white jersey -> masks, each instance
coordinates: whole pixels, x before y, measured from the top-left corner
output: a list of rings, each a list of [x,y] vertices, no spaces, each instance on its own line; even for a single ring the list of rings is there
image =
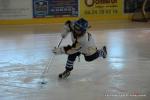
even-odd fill
[[[77,52],[81,52],[83,54],[87,56],[89,56],[93,54],[97,51],[97,48],[94,40],[91,34],[87,32],[82,36],[80,37],[75,37],[72,30],[74,29],[73,26],[74,25],[73,22],[69,25],[71,26],[67,25],[63,26],[65,27],[64,33],[62,33],[62,36],[66,37],[70,32],[71,36],[71,39],[73,43],[73,45],[71,46],[64,47],[65,52],[68,54],[73,54]]]

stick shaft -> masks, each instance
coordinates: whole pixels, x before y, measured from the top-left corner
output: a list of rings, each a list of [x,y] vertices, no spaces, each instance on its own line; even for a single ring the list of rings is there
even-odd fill
[[[54,54],[51,59],[48,64],[49,65],[45,65],[47,66],[44,68],[44,72],[43,70],[41,77],[39,78],[44,80],[42,81],[43,83],[45,79],[44,78],[46,73],[48,73],[50,63],[51,63],[54,57]],[[63,38],[61,38],[60,43],[59,41],[58,48],[62,42]]]
[[[63,38],[61,38],[60,43],[59,41],[58,48],[62,42]]]

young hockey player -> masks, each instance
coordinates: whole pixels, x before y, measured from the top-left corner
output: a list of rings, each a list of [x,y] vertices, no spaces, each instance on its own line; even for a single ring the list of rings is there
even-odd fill
[[[72,44],[73,45],[70,45],[62,47],[54,48],[53,51],[54,54],[67,54],[68,56],[68,57],[65,68],[66,70],[62,73],[59,74],[59,78],[67,78],[70,74],[73,69],[74,61],[77,59],[75,58],[81,54],[85,55],[84,56],[86,61],[92,61],[99,57],[106,58],[107,54],[106,46],[102,46],[104,47],[101,49],[97,49],[96,45],[93,38],[91,34],[87,32],[88,27],[89,29],[88,21],[82,18],[81,18],[76,21],[66,21],[65,25],[64,26],[65,29],[61,36],[63,37],[61,38],[65,38],[68,34],[69,33],[71,34]]]

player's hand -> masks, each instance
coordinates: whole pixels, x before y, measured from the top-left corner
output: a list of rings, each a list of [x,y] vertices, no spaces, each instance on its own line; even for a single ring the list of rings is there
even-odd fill
[[[54,47],[52,51],[53,53],[57,55],[64,54],[65,52],[63,47],[57,48],[58,47]]]
[[[61,34],[61,37],[64,38],[68,35],[66,34]]]

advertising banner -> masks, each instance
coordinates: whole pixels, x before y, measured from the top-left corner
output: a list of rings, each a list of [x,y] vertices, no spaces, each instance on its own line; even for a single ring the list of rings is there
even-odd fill
[[[49,5],[48,2],[49,4],[48,0],[33,0],[33,16],[36,17],[47,17],[49,15],[48,8]]]
[[[146,0],[124,0],[124,13],[132,13],[142,9],[143,2]],[[145,10],[148,12],[150,12],[150,0],[147,0],[145,7]]]
[[[80,15],[83,16],[104,16],[108,15],[106,16],[111,15],[109,16],[116,15],[122,15],[123,9],[123,1],[121,0],[80,0]]]
[[[78,16],[78,0],[33,0],[33,9],[34,15],[33,13],[34,18],[43,17],[41,18],[46,17],[58,17],[69,16],[73,17],[71,16]]]
[[[32,7],[32,0],[0,0],[0,19],[7,19],[5,20],[10,19],[32,19],[32,10],[33,12]]]

